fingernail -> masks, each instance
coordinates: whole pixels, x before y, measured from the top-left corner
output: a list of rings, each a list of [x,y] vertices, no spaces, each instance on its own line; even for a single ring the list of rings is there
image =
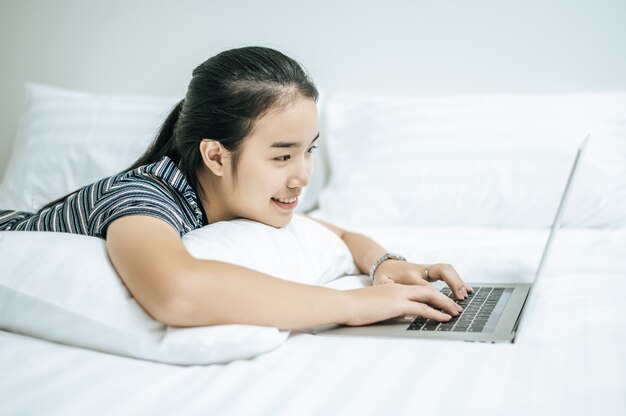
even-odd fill
[[[452,317],[451,315],[444,313],[442,313],[443,317],[447,319],[451,319]]]
[[[459,312],[462,312],[463,310],[463,309],[460,305],[456,304],[456,307]]]

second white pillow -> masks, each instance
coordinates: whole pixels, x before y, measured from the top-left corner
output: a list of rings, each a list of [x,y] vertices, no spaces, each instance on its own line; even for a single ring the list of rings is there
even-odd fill
[[[338,93],[328,97],[325,112],[326,139],[331,173],[330,182],[320,195],[319,206],[325,217],[345,227],[368,226],[443,226],[548,227],[552,221],[580,142],[590,132],[591,138],[586,157],[580,168],[563,221],[563,227],[621,227],[626,225],[626,93],[611,93],[524,95],[481,95],[422,97],[400,97],[345,93]]]

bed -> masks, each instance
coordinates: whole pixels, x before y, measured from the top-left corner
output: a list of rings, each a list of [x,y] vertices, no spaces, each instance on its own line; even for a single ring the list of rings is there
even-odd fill
[[[589,132],[593,136],[590,148],[542,280],[538,284],[514,344],[491,344],[411,339],[313,336],[307,328],[292,330],[278,346],[251,357],[210,364],[176,365],[118,355],[48,340],[4,328],[0,333],[0,413],[9,415],[148,414],[301,415],[340,414],[449,415],[464,411],[470,414],[511,414],[626,415],[626,317],[621,312],[621,299],[626,287],[626,94],[518,95],[425,97],[398,97],[326,92],[320,102],[322,153],[300,208],[309,214],[371,237],[389,250],[404,254],[410,262],[453,264],[467,282],[531,282],[578,142]],[[148,141],[157,120],[176,97],[147,98],[96,95],[31,84],[11,163],[0,191],[0,202],[28,208],[63,190],[47,188],[46,178],[70,188],[119,168],[111,162],[115,153],[131,160]],[[32,150],[32,136],[36,130],[54,132],[42,138],[56,145],[65,139],[63,151],[52,155]],[[368,285],[365,275],[346,273],[323,284],[342,290]],[[84,141],[111,134],[119,141],[108,142],[109,156],[87,150]],[[89,137],[75,140],[62,129],[75,132],[79,123],[92,123]],[[47,157],[60,165],[44,175],[34,167]],[[137,115],[121,133],[119,109]],[[54,117],[53,111],[65,111],[66,117]],[[45,128],[62,120],[69,125]],[[18,186],[31,192],[13,192]]]

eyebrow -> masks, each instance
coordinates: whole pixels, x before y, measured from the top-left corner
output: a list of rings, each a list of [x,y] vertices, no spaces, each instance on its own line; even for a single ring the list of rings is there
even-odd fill
[[[293,148],[291,147],[300,148],[301,144],[296,142],[275,142],[269,147],[274,148]],[[319,137],[319,131],[316,136],[311,142],[312,145]]]

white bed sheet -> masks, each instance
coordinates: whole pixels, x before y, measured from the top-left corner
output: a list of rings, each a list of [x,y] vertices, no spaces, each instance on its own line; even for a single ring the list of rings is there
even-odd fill
[[[67,346],[0,331],[0,415],[105,415],[116,414],[149,415],[173,414],[196,415],[308,415],[333,414],[456,415],[462,409],[468,414],[495,415],[559,414],[576,415],[621,415],[626,414],[626,318],[621,301],[626,290],[626,229],[601,230],[585,229],[562,229],[543,280],[537,285],[537,295],[527,309],[527,320],[515,344],[479,344],[448,341],[315,336],[296,330],[281,347],[250,360],[239,360],[222,365],[184,367],[141,361]],[[481,229],[475,228],[423,229],[379,227],[350,230],[368,234],[388,249],[405,253],[411,261],[443,261],[453,263],[467,281],[489,281],[531,280],[548,230]],[[348,288],[366,284],[362,277],[350,276],[331,283],[333,287]]]

